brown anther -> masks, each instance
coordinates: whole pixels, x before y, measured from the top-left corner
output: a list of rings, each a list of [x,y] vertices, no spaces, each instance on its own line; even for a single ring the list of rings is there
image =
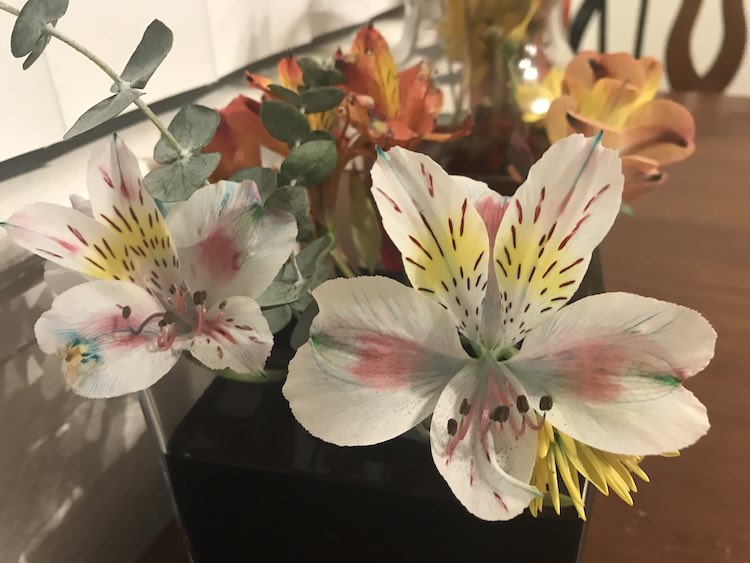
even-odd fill
[[[467,399],[464,398],[460,406],[460,407],[459,411],[461,415],[466,415],[469,413],[470,409],[470,404]]]
[[[174,315],[171,311],[167,311],[164,315],[163,320],[165,324],[165,325],[174,323]]]
[[[203,304],[205,302],[207,295],[205,291],[196,291],[193,295],[193,299],[194,305],[198,306]]]
[[[219,309],[224,309],[228,301],[224,300],[218,305]]]
[[[502,423],[508,420],[510,415],[510,411],[509,407],[504,405],[500,405],[495,408],[490,415],[490,419],[493,421]]]
[[[524,395],[519,395],[516,400],[516,404],[518,411],[522,414],[526,413],[529,409],[529,405],[527,397]]]
[[[452,418],[448,420],[447,427],[448,434],[451,436],[455,435],[458,429],[458,421]]]
[[[131,307],[129,306],[124,306],[122,309],[122,315],[124,319],[128,319],[130,316],[132,312]]]
[[[553,404],[553,400],[551,396],[547,395],[540,397],[539,406],[540,410],[544,411],[548,411],[552,408]]]

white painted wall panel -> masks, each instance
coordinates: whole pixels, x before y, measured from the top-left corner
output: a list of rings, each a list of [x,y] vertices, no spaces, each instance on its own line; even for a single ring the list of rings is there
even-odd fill
[[[321,35],[362,22],[400,4],[400,0],[370,0],[339,2],[328,0],[277,0],[270,2],[255,0],[81,0],[74,0],[59,24],[59,29],[93,51],[117,71],[121,71],[148,24],[157,17],[173,30],[175,37],[173,49],[146,87],[145,101],[154,102],[211,83],[253,62],[308,43]],[[64,133],[84,111],[109,94],[110,80],[102,71],[75,51],[53,39],[41,59],[27,72],[21,70],[21,60],[12,57],[7,46],[13,19],[10,15],[0,12],[0,64],[4,85],[0,115],[3,125],[0,137],[0,161],[59,141]],[[9,0],[20,7],[22,0]]]

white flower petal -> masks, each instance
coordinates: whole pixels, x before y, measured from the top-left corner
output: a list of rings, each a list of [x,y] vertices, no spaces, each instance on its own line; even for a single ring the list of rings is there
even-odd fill
[[[242,374],[258,374],[262,371],[273,346],[273,337],[258,304],[250,298],[242,296],[233,296],[213,306],[208,312],[200,333],[193,333],[182,339],[182,345],[203,364],[212,369],[228,368]]]
[[[309,342],[299,349],[289,368],[289,374],[283,390],[298,421],[313,435],[338,445],[364,445],[382,442],[404,433],[430,414],[443,387],[469,358],[463,350],[450,317],[437,303],[392,280],[380,277],[364,277],[350,280],[336,279],[324,283],[313,292],[321,311],[312,324]]]
[[[167,223],[177,245],[183,262],[183,269],[190,285],[195,290],[209,289],[208,299],[214,303],[219,297],[229,295],[244,295],[255,298],[265,290],[293,251],[297,234],[296,223],[292,215],[281,210],[262,208],[261,201],[255,182],[219,182],[218,184],[199,189],[186,201],[176,205],[169,213]]]
[[[503,327],[502,345],[509,345],[521,339],[537,322],[563,306],[578,288],[588,267],[592,253],[613,224],[620,207],[623,182],[621,163],[616,151],[604,148],[581,135],[572,135],[552,145],[532,167],[526,180],[513,197],[497,234],[494,250],[494,265],[502,298],[501,314]]]
[[[490,255],[493,255],[495,240],[500,224],[511,199],[491,190],[485,183],[461,176],[451,176],[455,181],[465,189],[470,201],[477,210],[487,229],[490,245]],[[488,267],[488,282],[485,299],[481,308],[481,321],[480,326],[481,338],[487,348],[491,349],[502,338],[502,315],[498,314],[501,304],[495,269]]]
[[[526,388],[534,405],[544,394],[552,397],[553,405],[546,419],[561,430],[580,441],[600,449],[617,453],[639,455],[655,454],[681,449],[693,443],[709,429],[705,408],[682,384],[685,379],[703,369],[713,356],[716,334],[707,321],[695,311],[673,304],[625,293],[610,293],[587,297],[564,308],[532,331],[524,341],[522,350],[505,364]]]
[[[88,172],[88,189],[91,202],[91,209],[96,220],[109,229],[111,234],[109,241],[113,251],[112,262],[133,264],[135,272],[130,268],[125,276],[120,275],[120,279],[140,278],[138,282],[156,292],[167,296],[170,285],[179,286],[182,280],[179,270],[179,262],[173,242],[163,217],[155,202],[143,185],[137,159],[120,138],[114,136],[109,142],[100,146],[89,161]],[[110,255],[106,248],[102,248],[104,254]]]
[[[122,245],[116,243],[112,231],[79,211],[50,203],[40,202],[26,206],[15,213],[2,225],[16,244],[50,261],[88,276],[105,279],[127,279],[129,272],[120,261],[116,253],[120,252]]]
[[[66,379],[76,393],[85,397],[104,398],[117,396],[145,389],[162,377],[177,361],[180,352],[172,349],[163,350],[156,347],[156,338],[159,331],[156,321],[149,323],[140,334],[132,334],[148,316],[162,310],[158,302],[143,289],[131,283],[99,280],[75,286],[58,296],[54,301],[51,309],[43,314],[34,326],[39,347],[47,354],[62,355]],[[122,309],[125,305],[131,309],[129,317],[124,319]]]
[[[372,170],[373,187],[372,192],[383,220],[384,228],[402,255],[405,270],[413,286],[444,305],[454,316],[456,325],[470,338],[479,339],[479,309],[485,295],[489,257],[489,241],[481,218],[469,201],[466,192],[437,164],[425,155],[396,147],[380,154]]]
[[[519,515],[540,492],[529,484],[536,458],[537,444],[536,432],[527,428],[517,439],[509,423],[502,424],[488,420],[495,399],[489,391],[489,378],[499,378],[497,369],[486,362],[474,360],[452,379],[441,395],[433,415],[431,429],[431,442],[433,458],[437,468],[461,503],[474,515],[485,520],[507,520]],[[461,421],[456,434],[452,435],[448,430],[449,419]],[[463,401],[467,399],[471,409],[463,421],[460,411]]]

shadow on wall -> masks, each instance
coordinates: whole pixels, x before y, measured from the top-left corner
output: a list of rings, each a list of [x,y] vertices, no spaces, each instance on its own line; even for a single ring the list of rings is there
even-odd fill
[[[41,313],[49,307],[52,297],[37,274],[38,282],[19,287],[22,280],[0,291],[0,315],[7,321],[0,329],[0,499],[0,550],[3,562],[46,563],[51,561],[102,562],[134,561],[170,519],[170,507],[158,459],[156,444],[145,431],[145,423],[136,397],[92,401],[80,398],[65,388],[59,358],[44,355],[33,340],[33,324]]]

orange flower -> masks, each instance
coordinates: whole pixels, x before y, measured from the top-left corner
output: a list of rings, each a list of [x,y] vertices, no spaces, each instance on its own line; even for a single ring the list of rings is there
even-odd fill
[[[672,100],[654,99],[662,79],[663,69],[661,63],[649,56],[638,60],[626,53],[602,54],[591,52],[580,52],[568,65],[563,83],[563,95],[554,101],[548,111],[545,123],[550,142],[554,142],[574,132],[592,135],[600,129],[604,131],[602,142],[605,146],[618,150],[622,159],[625,178],[624,201],[630,202],[643,192],[662,183],[665,177],[661,167],[686,159],[693,153],[695,130],[693,117],[687,109]]]
[[[288,154],[288,149],[286,145],[270,136],[263,126],[259,114],[261,103],[241,95],[235,98],[225,107],[219,110],[221,120],[213,139],[204,149],[204,153],[217,152],[222,154],[220,164],[209,179],[213,182],[228,178],[237,171],[243,168],[261,165],[260,147],[265,146],[280,154]]]
[[[467,134],[472,123],[468,122],[459,131],[449,134],[435,132],[437,117],[442,107],[443,97],[441,90],[433,84],[429,66],[423,61],[399,73],[387,43],[380,33],[369,25],[356,34],[349,54],[343,54],[340,50],[333,56],[346,79],[345,87],[350,94],[338,110],[342,117],[374,145],[388,148],[395,145],[410,146],[419,140],[445,141]]]

